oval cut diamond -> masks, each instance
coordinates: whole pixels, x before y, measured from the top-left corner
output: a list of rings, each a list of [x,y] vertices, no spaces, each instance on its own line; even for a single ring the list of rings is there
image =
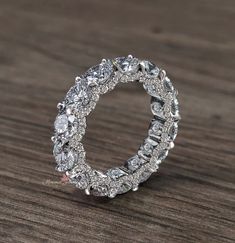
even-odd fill
[[[68,119],[66,115],[65,114],[61,115],[57,116],[57,117],[54,124],[55,130],[59,133],[65,133],[63,132],[67,131],[68,127]]]

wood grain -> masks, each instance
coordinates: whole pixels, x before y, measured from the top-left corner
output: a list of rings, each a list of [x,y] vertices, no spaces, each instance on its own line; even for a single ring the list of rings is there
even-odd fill
[[[31,1],[27,0],[0,0],[0,7],[0,183],[0,242],[156,242],[195,242],[218,243],[235,241],[235,164],[235,80],[235,34],[234,30],[235,18],[235,2],[231,0],[194,1],[182,0],[175,1],[165,0],[128,0],[78,0]],[[161,166],[159,173],[155,174],[135,193],[130,192],[113,200],[89,197],[69,185],[60,183],[60,175],[54,171],[54,160],[51,154],[52,146],[50,140],[57,104],[72,84],[75,76],[85,71],[88,67],[97,63],[103,58],[109,58],[130,54],[151,60],[167,70],[180,94],[181,112],[182,118],[175,148]],[[114,91],[102,97],[94,113],[89,117],[85,145],[88,152],[88,159],[93,166],[103,169],[122,163],[136,151],[145,134],[150,119],[149,99],[141,87],[133,85],[122,85]]]

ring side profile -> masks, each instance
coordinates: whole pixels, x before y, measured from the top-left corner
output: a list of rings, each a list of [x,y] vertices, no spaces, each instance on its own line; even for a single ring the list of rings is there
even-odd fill
[[[179,110],[179,106],[177,98],[177,91],[173,86],[171,80],[166,76],[166,72],[155,65],[150,61],[138,59],[130,55],[126,57],[120,57],[112,59],[103,59],[101,63],[88,69],[83,75],[75,79],[75,85],[70,88],[63,101],[57,105],[58,110],[58,114],[54,123],[54,135],[52,139],[54,146],[53,152],[57,164],[56,169],[60,172],[66,173],[70,183],[74,184],[77,188],[85,190],[85,194],[89,195],[114,197],[118,194],[123,194],[130,190],[136,191],[140,183],[146,181],[152,173],[157,171],[160,163],[167,157],[168,151],[174,147],[174,143],[178,130],[178,123],[180,119]],[[86,118],[95,107],[101,95],[113,90],[118,83],[136,82],[143,83],[144,88],[151,97],[151,103],[150,107],[153,114],[153,119],[151,120],[147,136],[134,156],[126,160],[122,166],[109,169],[105,172],[94,169],[86,162],[86,153],[82,143],[82,139],[85,134],[86,128]]]

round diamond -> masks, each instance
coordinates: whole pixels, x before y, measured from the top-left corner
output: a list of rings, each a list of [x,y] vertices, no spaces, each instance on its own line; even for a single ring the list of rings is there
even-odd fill
[[[116,58],[114,62],[118,69],[122,72],[128,74],[135,73],[138,69],[139,62],[137,58],[134,58],[130,56],[126,57],[120,57]]]
[[[67,131],[68,127],[68,119],[66,115],[64,114],[65,115],[61,115],[57,116],[57,117],[54,124],[55,128],[55,130],[59,133],[65,133],[63,132]]]

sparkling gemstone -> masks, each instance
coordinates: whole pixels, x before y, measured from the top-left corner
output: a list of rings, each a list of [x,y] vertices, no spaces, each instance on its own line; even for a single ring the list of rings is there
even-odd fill
[[[107,175],[113,179],[114,179],[114,180],[119,178],[127,174],[122,170],[119,168],[111,168],[113,169],[109,169],[107,172]]]
[[[177,115],[179,112],[179,107],[178,100],[175,98],[172,103],[171,106],[171,112],[173,115]]]
[[[78,106],[82,105],[84,106],[88,104],[91,98],[91,91],[86,85],[84,82],[84,80],[81,80],[81,81],[71,88],[68,92],[66,96],[67,103],[74,103],[80,105]]]
[[[175,89],[174,88],[169,78],[167,77],[166,76],[163,82],[164,87],[167,92],[171,92]]]
[[[93,188],[92,189],[91,193],[96,196],[107,196],[108,194],[108,188],[106,184],[100,184],[102,185],[98,185]]]
[[[157,136],[159,136],[161,133],[163,125],[161,121],[157,120],[155,120],[152,124],[150,132],[150,135]]]
[[[140,158],[137,156],[133,156],[133,157],[127,160],[127,166],[129,170],[134,171],[138,169],[142,163],[141,162]]]
[[[144,69],[148,77],[157,77],[159,73],[159,69],[160,68],[156,67],[156,65],[151,62],[147,61],[143,61],[143,63]]]
[[[70,115],[68,116],[68,120],[70,123],[74,123],[74,122],[76,118],[74,115]]]
[[[161,116],[163,116],[163,105],[164,105],[163,101],[162,101],[158,99],[152,99],[151,108],[152,111],[154,115]]]
[[[57,116],[57,117],[54,124],[56,132],[61,133],[65,133],[63,132],[67,131],[68,127],[68,119],[66,115],[65,114],[61,115]]]
[[[83,172],[79,172],[77,173],[75,174],[77,175],[72,176],[71,181],[72,183],[76,184],[77,187],[81,189],[86,189],[88,187],[89,183],[89,181],[87,173]]]
[[[148,94],[152,96],[157,97],[159,96],[156,84],[148,83],[144,83],[144,87]]]
[[[78,156],[76,152],[74,151],[69,151],[67,155],[67,162],[72,165],[78,160]]]
[[[78,158],[78,157],[77,153],[73,150],[69,150],[69,149],[66,143],[66,145],[62,145],[62,143],[60,142],[56,142],[54,146],[53,153],[55,157],[56,163],[58,164],[57,168],[60,172],[61,171],[67,170],[72,168],[75,162],[77,162]]]
[[[153,150],[153,146],[151,144],[147,143],[145,143],[143,147],[143,150],[144,154],[148,155],[152,155],[151,154]]]
[[[126,193],[128,191],[132,188],[132,183],[129,181],[125,181],[125,182],[121,184],[120,188],[118,190],[118,194]]]
[[[137,72],[137,71],[139,67],[139,62],[137,58],[134,58],[129,56],[127,57],[120,57],[116,58],[114,62],[117,67],[120,71],[124,73],[129,74]]]
[[[174,140],[176,138],[178,130],[178,126],[177,123],[173,123],[169,130],[169,135],[172,140]]]
[[[101,84],[103,83],[108,79],[109,79],[113,71],[113,66],[111,61],[109,60],[103,62],[102,63],[91,68],[87,71],[83,77],[84,79],[85,77],[87,81],[89,86],[95,86],[99,84],[100,82]]]

